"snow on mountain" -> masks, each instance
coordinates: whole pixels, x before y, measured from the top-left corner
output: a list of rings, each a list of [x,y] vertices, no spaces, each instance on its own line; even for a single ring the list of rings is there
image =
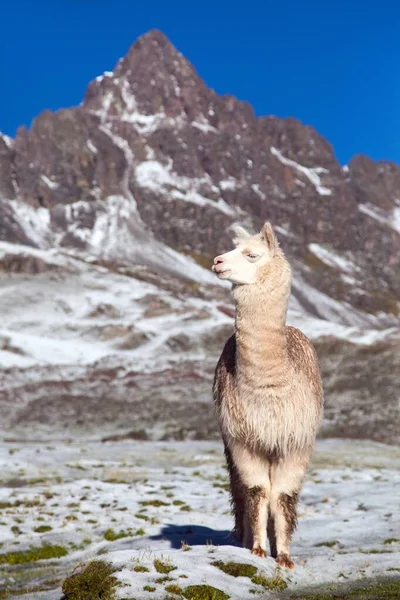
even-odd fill
[[[400,234],[400,200],[396,200],[397,206],[388,213],[383,210],[379,207],[371,204],[360,204],[358,208],[360,212],[365,214],[379,222],[391,228]]]
[[[321,167],[307,168],[283,156],[281,152],[275,148],[271,146],[271,153],[283,164],[291,167],[298,171],[307,177],[311,183],[315,186],[315,188],[320,195],[331,195],[333,191],[321,185],[321,178],[319,174],[328,173],[327,169]]]
[[[151,383],[142,379],[136,390],[139,400],[152,387],[162,407],[162,399],[179,397],[182,416],[193,396],[209,402],[213,368],[232,327],[233,306],[228,283],[220,282],[210,270],[213,257],[232,248],[231,226],[236,222],[256,231],[270,219],[295,272],[288,321],[302,328],[320,349],[323,368],[329,369],[332,354],[326,349],[333,340],[348,350],[359,367],[362,348],[381,344],[396,362],[399,325],[399,167],[389,163],[375,163],[364,157],[355,157],[344,170],[336,161],[331,146],[313,129],[293,119],[257,118],[249,105],[208,89],[195,70],[160,32],[153,31],[139,39],[113,69],[91,82],[80,107],[40,114],[30,129],[20,128],[14,141],[0,136],[0,308],[5,316],[1,329],[0,362],[10,373],[4,386],[9,404],[24,395],[26,406],[43,405],[39,390],[29,385],[40,375],[43,385],[61,405],[63,399],[60,382],[68,371],[71,379],[66,398],[87,397],[94,404],[99,397],[126,397],[128,372],[153,373]],[[356,407],[362,402],[363,392],[354,391],[350,379],[344,384]],[[31,417],[28,410],[5,420],[6,428]],[[167,370],[165,398],[160,391],[163,368]],[[114,381],[110,373],[120,365],[124,376]],[[391,368],[387,380],[395,381],[395,369]],[[195,392],[188,394],[185,376]],[[335,403],[334,391],[327,404]]]

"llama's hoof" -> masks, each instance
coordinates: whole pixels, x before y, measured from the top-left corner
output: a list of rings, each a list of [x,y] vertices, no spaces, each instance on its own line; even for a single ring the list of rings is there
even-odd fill
[[[252,554],[260,557],[265,558],[267,554],[266,550],[260,547],[254,547],[251,551]]]
[[[292,560],[289,555],[285,554],[278,554],[276,561],[279,565],[286,568],[292,569],[296,568]]]

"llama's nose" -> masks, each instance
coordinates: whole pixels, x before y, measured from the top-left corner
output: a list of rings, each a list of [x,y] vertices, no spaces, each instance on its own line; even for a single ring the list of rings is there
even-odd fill
[[[223,260],[222,256],[217,256],[214,260],[214,265],[221,264],[224,262],[224,258]]]

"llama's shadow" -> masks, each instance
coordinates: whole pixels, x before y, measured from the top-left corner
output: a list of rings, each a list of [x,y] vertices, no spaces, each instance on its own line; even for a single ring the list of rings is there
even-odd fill
[[[167,540],[170,544],[172,548],[177,549],[181,548],[183,542],[190,546],[205,545],[222,545],[241,546],[233,533],[228,530],[216,530],[211,528],[198,525],[180,525],[170,524],[162,527],[161,532],[157,535],[149,537],[152,540]]]

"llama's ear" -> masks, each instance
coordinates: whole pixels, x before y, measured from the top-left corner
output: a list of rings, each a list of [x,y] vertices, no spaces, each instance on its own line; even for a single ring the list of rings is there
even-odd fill
[[[237,244],[244,240],[245,240],[251,237],[251,234],[247,232],[244,228],[238,225],[232,225],[231,229],[234,235],[234,239],[233,240],[235,244]]]
[[[270,223],[266,222],[263,227],[261,231],[261,236],[263,240],[267,245],[270,251],[276,251],[278,248],[279,244],[272,227]]]

